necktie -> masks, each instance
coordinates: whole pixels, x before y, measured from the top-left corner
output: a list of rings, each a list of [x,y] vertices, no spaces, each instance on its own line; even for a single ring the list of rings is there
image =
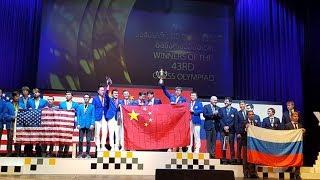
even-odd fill
[[[298,129],[298,127],[297,123],[294,123],[294,128],[297,129]]]
[[[214,114],[215,110],[215,106],[211,105],[212,111]]]
[[[175,103],[178,103],[179,97],[180,96],[176,97]]]
[[[88,105],[86,104],[85,103],[84,112],[86,112]]]
[[[245,111],[242,111],[243,117],[245,120],[246,118]]]
[[[227,108],[226,111],[227,111],[227,115],[229,115],[230,111],[230,108]]]
[[[272,118],[270,118],[271,125],[273,128],[274,124],[274,119]]]
[[[251,122],[250,120],[250,124],[253,125],[254,125],[252,120]]]

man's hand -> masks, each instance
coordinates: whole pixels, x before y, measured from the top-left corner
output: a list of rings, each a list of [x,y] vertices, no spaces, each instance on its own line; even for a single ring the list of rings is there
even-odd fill
[[[306,131],[306,129],[305,128],[301,128],[304,134]]]
[[[241,134],[237,134],[237,138],[241,138]]]
[[[93,125],[90,125],[90,128],[91,130],[95,128],[94,127]]]
[[[80,125],[77,125],[77,129],[80,129]]]

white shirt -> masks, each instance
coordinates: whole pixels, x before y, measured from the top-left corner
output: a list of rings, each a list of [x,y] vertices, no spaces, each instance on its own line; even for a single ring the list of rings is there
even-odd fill
[[[35,109],[38,109],[40,101],[40,99],[36,99],[34,100],[35,104]]]
[[[72,107],[72,103],[71,99],[68,103],[68,101],[66,102],[67,110],[70,110]]]

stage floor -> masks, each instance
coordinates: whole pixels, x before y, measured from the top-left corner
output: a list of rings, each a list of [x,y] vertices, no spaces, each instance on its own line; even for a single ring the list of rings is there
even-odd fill
[[[73,180],[86,180],[90,179],[101,180],[115,180],[113,179],[122,180],[154,180],[155,178],[155,176],[134,176],[136,175],[128,176],[122,176],[116,175],[118,176],[110,175],[2,175],[1,177],[0,175],[0,179],[13,180],[21,179],[36,180],[62,180],[66,179]],[[236,180],[243,180],[247,178],[245,178],[236,178]],[[263,179],[261,176],[259,179]],[[274,178],[270,178],[268,179],[272,179]]]

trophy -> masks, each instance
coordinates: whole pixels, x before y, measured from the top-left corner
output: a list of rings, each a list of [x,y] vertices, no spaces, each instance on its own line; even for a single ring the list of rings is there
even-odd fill
[[[157,78],[159,78],[159,85],[163,85],[164,83],[164,79],[167,77],[168,73],[169,72],[162,70],[164,69],[160,69],[160,71],[156,71],[155,73],[156,73]]]
[[[110,77],[108,76],[106,76],[106,81],[107,85],[111,85],[112,83],[112,81]]]

